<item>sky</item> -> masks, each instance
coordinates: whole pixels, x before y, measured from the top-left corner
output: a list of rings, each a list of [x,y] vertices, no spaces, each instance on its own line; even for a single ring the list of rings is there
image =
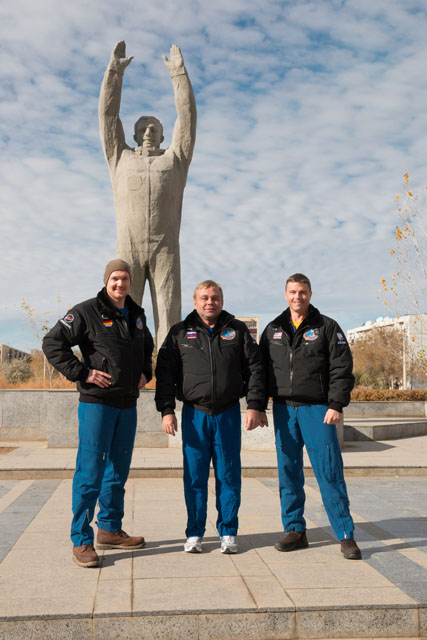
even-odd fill
[[[25,350],[38,346],[34,331],[21,307],[23,299],[34,312],[34,321],[54,323],[71,305],[94,296],[101,287],[105,264],[115,255],[116,234],[112,188],[99,137],[97,111],[100,85],[114,44],[123,39],[133,60],[125,74],[120,112],[127,141],[133,147],[133,124],[140,115],[153,114],[163,122],[166,148],[170,143],[176,115],[170,78],[162,59],[172,44],[180,45],[196,98],[198,117],[196,145],[184,195],[181,232],[182,303],[184,316],[192,309],[192,292],[196,283],[209,277],[223,284],[226,309],[235,315],[259,315],[261,329],[286,307],[283,292],[287,275],[303,271],[312,280],[313,304],[348,329],[387,314],[380,291],[381,277],[389,278],[394,268],[390,254],[397,217],[396,201],[407,171],[413,192],[425,185],[427,174],[427,6],[423,0],[292,0],[218,0],[214,3],[198,0],[90,0],[16,0],[0,5],[1,40],[0,105],[0,253],[5,268],[0,279],[0,342]],[[154,328],[148,286],[143,301],[150,328]]]

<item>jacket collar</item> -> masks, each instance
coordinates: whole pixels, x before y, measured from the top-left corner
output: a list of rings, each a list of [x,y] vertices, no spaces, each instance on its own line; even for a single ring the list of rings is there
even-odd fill
[[[109,318],[121,318],[122,314],[112,302],[107,293],[105,287],[100,291],[99,291],[96,297],[98,308],[102,316]],[[132,298],[128,295],[125,302],[128,309],[130,318],[133,318],[139,315],[145,319],[144,309],[135,303]]]
[[[310,304],[309,307],[307,316],[301,324],[301,326],[306,326],[319,327],[323,322],[321,314],[317,308]],[[291,322],[291,316],[289,306],[277,317],[271,323],[273,327],[280,327],[287,331],[289,327],[289,323]]]
[[[195,308],[184,320],[184,324],[186,328],[196,327],[195,326],[203,328],[205,331],[209,331],[207,327],[200,317]],[[230,321],[235,317],[226,311],[222,310],[217,320],[216,324],[214,328],[214,333],[221,329]]]

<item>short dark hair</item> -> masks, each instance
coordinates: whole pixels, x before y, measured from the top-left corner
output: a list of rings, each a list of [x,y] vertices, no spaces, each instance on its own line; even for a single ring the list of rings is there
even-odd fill
[[[296,273],[290,276],[289,276],[286,282],[285,290],[287,287],[288,283],[292,282],[295,283],[300,283],[307,284],[308,287],[311,292],[311,285],[310,281],[308,277],[301,273]]]

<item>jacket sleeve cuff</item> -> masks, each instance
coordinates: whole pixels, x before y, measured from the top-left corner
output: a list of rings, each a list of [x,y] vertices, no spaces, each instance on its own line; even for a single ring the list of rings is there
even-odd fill
[[[161,413],[162,415],[162,417],[165,417],[167,415],[173,415],[175,414],[174,409],[170,407],[165,407],[167,408],[162,409]]]
[[[343,407],[341,403],[335,401],[331,401],[328,406],[329,408],[339,412],[342,413]]]
[[[254,400],[252,400],[247,403],[247,409],[255,410],[260,411],[265,411],[264,406],[261,402]]]
[[[152,371],[147,370],[143,370],[143,373],[147,381],[147,383],[151,381],[152,377]]]
[[[79,373],[75,381],[84,382],[85,382],[89,374],[89,369],[85,367],[79,372]]]

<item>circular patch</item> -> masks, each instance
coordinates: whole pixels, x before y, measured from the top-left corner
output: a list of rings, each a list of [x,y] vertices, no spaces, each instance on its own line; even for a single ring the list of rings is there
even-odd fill
[[[132,175],[128,177],[127,184],[129,189],[132,190],[138,190],[141,186],[142,182],[141,177],[140,175]]]
[[[223,330],[220,335],[223,340],[231,340],[235,338],[236,337],[236,333],[234,329],[230,328],[227,328]]]
[[[319,336],[319,334],[318,329],[309,329],[305,331],[303,335],[303,338],[308,341],[312,341],[316,340]]]
[[[69,323],[73,322],[74,318],[73,314],[69,313],[71,314],[68,314],[63,318],[65,322]]]
[[[138,317],[136,321],[136,327],[140,330],[144,329],[143,328],[143,324],[142,321],[140,317]]]

